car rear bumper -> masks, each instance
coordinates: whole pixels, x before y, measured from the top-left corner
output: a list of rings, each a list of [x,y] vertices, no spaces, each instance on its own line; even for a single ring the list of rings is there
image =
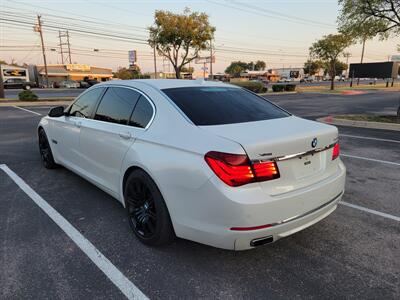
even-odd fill
[[[334,211],[344,192],[346,169],[342,162],[339,162],[337,172],[328,178],[302,189],[276,196],[267,195],[258,185],[249,185],[236,189],[226,186],[217,178],[213,178],[197,192],[190,195],[185,218],[173,220],[175,231],[177,236],[220,248],[235,250],[246,250],[254,247],[253,240],[258,239],[268,238],[268,242],[275,241],[304,229],[316,223],[326,217]]]

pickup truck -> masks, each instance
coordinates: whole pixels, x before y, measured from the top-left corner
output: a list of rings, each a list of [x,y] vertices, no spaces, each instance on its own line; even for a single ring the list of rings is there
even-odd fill
[[[21,89],[28,90],[37,85],[33,82],[29,82],[24,80],[20,78],[10,78],[4,81],[4,88],[7,89]]]

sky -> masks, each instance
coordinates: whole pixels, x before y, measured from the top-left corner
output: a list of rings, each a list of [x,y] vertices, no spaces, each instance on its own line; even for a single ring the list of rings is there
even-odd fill
[[[69,30],[72,57],[72,62],[116,69],[128,66],[128,50],[137,50],[138,64],[144,73],[154,71],[152,50],[146,43],[148,36],[147,28],[153,24],[155,10],[166,10],[181,13],[186,7],[198,12],[204,12],[209,15],[210,22],[216,29],[214,46],[215,50],[216,62],[213,67],[214,72],[223,72],[231,61],[239,60],[248,62],[259,60],[265,61],[268,68],[302,67],[308,56],[308,50],[312,43],[323,36],[337,31],[336,22],[339,11],[337,0],[266,0],[262,1],[224,0],[170,1],[164,0],[153,1],[119,0],[114,1],[98,0],[71,0],[67,1],[47,0],[0,0],[0,58],[9,62],[43,64],[39,34],[33,31],[33,26],[39,13],[45,26],[43,32],[48,64],[61,64],[58,30]],[[390,55],[398,54],[397,49],[400,39],[396,37],[384,42],[377,39],[366,42],[365,62],[386,61]],[[348,62],[360,62],[361,45],[353,45],[347,50],[352,54]],[[157,70],[166,72],[172,69],[168,62],[161,57],[157,57]],[[199,70],[203,65],[190,65]]]

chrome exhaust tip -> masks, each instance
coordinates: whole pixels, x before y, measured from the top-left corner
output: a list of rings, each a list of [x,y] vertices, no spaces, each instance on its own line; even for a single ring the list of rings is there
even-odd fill
[[[273,242],[273,236],[268,236],[266,237],[258,238],[251,240],[250,245],[252,247],[256,247],[271,243]]]

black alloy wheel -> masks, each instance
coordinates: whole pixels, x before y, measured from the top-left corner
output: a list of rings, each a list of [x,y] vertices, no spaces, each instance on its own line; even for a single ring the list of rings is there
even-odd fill
[[[53,169],[57,167],[58,166],[55,162],[53,156],[47,137],[45,132],[42,128],[39,131],[39,149],[42,161],[44,166],[49,169]]]
[[[153,180],[143,171],[138,169],[132,172],[129,176],[125,184],[124,195],[127,213],[130,226],[133,231],[140,241],[148,245],[156,246],[171,243],[175,237],[168,211],[162,196]]]

